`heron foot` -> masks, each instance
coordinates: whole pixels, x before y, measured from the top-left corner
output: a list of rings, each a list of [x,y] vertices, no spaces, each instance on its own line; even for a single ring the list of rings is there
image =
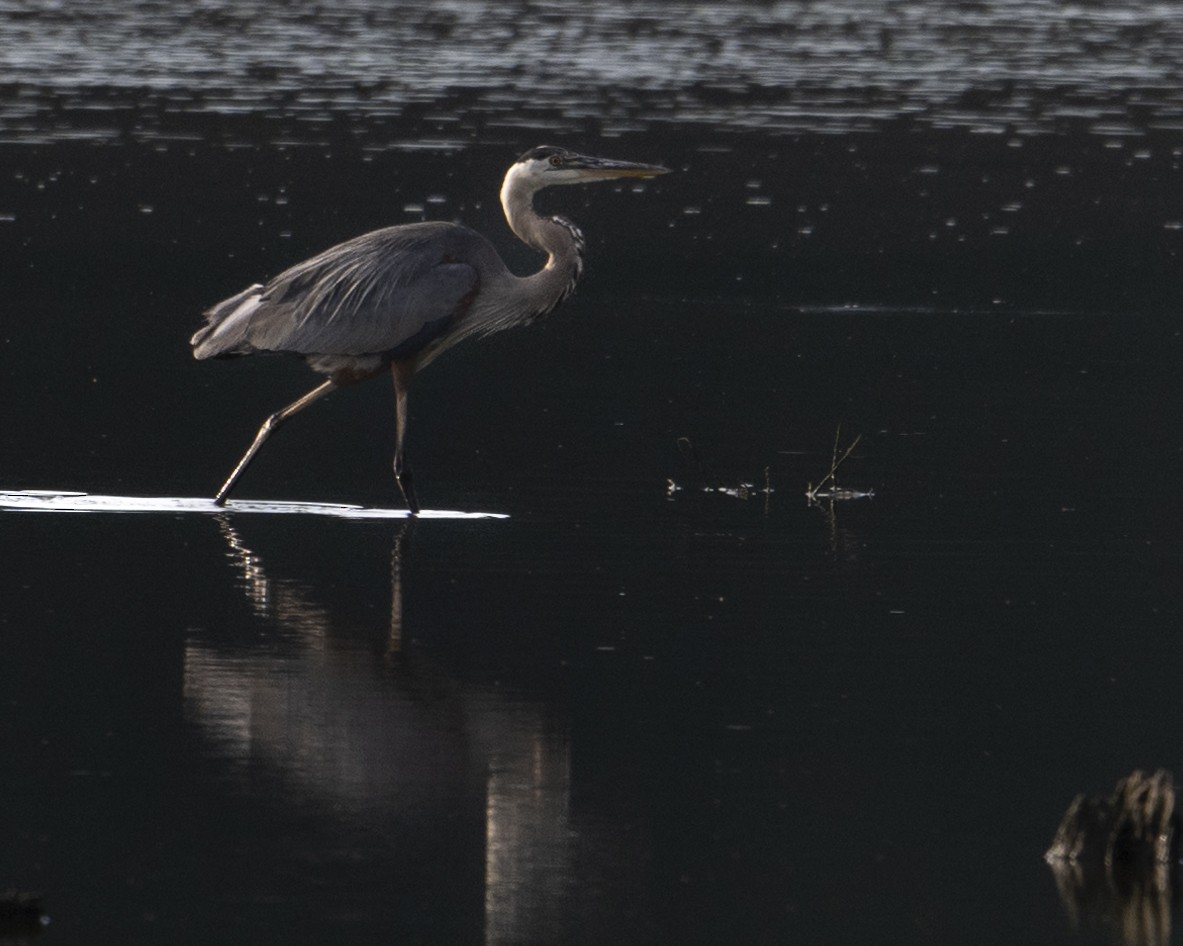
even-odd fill
[[[396,482],[411,515],[416,517],[420,512],[420,507],[414,490],[412,473],[409,467],[404,466],[400,469],[396,468],[395,473]]]

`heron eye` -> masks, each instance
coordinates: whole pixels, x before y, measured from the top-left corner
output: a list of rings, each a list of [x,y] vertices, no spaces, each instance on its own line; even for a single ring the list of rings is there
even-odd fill
[[[549,159],[549,164],[553,167],[559,167],[563,164],[562,159],[559,155],[552,155]]]

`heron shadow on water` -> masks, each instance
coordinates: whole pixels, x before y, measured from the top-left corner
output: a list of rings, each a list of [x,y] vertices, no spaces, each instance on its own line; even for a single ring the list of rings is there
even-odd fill
[[[248,465],[269,437],[284,421],[336,389],[389,372],[394,382],[396,435],[393,465],[395,480],[412,515],[420,511],[405,451],[408,393],[415,374],[460,340],[532,323],[548,314],[571,294],[582,273],[585,241],[576,225],[562,216],[543,217],[534,210],[533,195],[544,187],[630,177],[646,178],[668,173],[665,167],[582,155],[556,146],[539,146],[526,152],[508,169],[499,195],[507,222],[518,239],[548,256],[542,270],[524,278],[512,274],[488,240],[469,228],[448,222],[426,222],[383,228],[339,244],[261,284],[255,284],[207,310],[206,323],[191,339],[196,359],[206,359],[272,352],[297,354],[327,379],[297,400],[267,417],[250,445],[213,500],[222,506]]]

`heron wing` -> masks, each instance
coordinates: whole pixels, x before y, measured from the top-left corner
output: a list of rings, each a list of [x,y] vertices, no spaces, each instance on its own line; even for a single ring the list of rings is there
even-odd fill
[[[194,337],[195,354],[200,357],[263,351],[344,355],[389,354],[408,357],[447,332],[475,297],[490,248],[479,234],[452,224],[430,223],[380,229],[343,243],[293,267],[261,286],[253,287],[215,306],[207,314],[208,325]]]

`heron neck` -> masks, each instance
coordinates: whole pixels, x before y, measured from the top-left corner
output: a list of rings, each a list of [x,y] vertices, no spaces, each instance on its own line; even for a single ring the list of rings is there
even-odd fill
[[[582,256],[584,245],[582,235],[572,222],[560,217],[545,218],[536,213],[533,206],[533,190],[515,185],[508,177],[501,193],[502,204],[508,224],[517,237],[533,248],[547,255],[548,259],[543,269],[529,278],[539,296],[546,297],[542,306],[547,312],[569,294],[582,273]]]

